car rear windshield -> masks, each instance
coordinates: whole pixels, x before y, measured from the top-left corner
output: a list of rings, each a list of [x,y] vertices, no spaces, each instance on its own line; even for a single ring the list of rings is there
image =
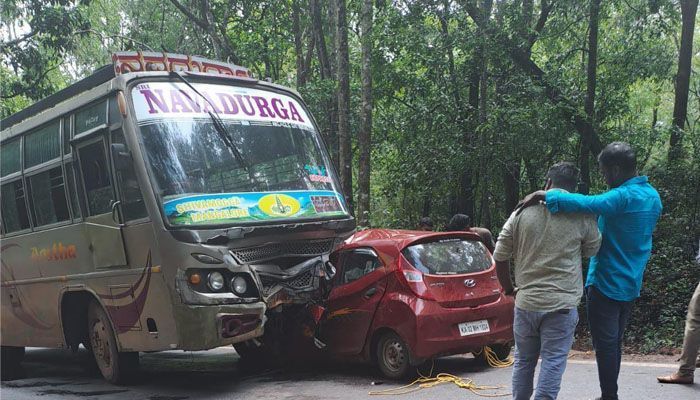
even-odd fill
[[[407,260],[417,269],[426,274],[444,275],[472,273],[487,270],[491,265],[491,259],[485,247],[481,242],[461,239],[445,239],[437,241],[412,245],[404,249],[402,253]]]

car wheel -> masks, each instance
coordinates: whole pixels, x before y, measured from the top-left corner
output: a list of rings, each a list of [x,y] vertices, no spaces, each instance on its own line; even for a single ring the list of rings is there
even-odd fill
[[[265,344],[257,345],[251,341],[247,341],[238,343],[232,345],[238,354],[241,359],[247,362],[257,362],[261,361],[267,357],[267,351],[264,345]]]
[[[1,346],[0,354],[1,376],[1,380],[7,380],[18,379],[24,377],[24,372],[21,365],[25,352],[25,347]]]
[[[408,347],[401,337],[391,331],[381,336],[377,344],[376,355],[377,364],[382,374],[386,377],[392,379],[401,379],[407,377],[411,367]]]
[[[508,358],[510,354],[512,346],[511,344],[494,344],[489,346],[494,353],[498,361],[505,362]],[[474,357],[480,364],[485,365],[489,365],[486,355],[485,350],[483,349],[477,353],[473,353]]]
[[[122,384],[129,383],[136,375],[139,364],[139,356],[138,352],[118,352],[117,340],[109,318],[98,302],[92,301],[88,308],[88,331],[91,349],[98,368],[105,380],[114,384]]]

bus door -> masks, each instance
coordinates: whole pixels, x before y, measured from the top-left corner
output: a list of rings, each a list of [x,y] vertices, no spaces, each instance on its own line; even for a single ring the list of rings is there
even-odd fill
[[[117,195],[117,202],[115,211],[119,214],[114,216],[121,222],[123,236],[129,265],[133,268],[145,267],[149,252],[155,249],[155,239],[152,224],[147,212],[143,196],[134,168],[133,159],[129,148],[126,143],[122,128],[110,131],[110,153],[113,170],[113,178]]]
[[[78,165],[86,207],[85,226],[87,236],[90,242],[90,249],[95,269],[101,269],[113,267],[125,267],[127,263],[122,231],[117,212],[118,203],[114,192],[108,160],[106,137],[101,133],[72,144],[78,157]]]

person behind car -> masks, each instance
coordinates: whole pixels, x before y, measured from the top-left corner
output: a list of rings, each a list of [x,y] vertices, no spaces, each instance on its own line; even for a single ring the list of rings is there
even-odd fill
[[[433,231],[434,229],[434,224],[431,218],[426,216],[420,219],[419,224],[417,230],[422,231]]]
[[[458,231],[462,231],[471,232],[477,234],[490,252],[493,253],[495,247],[492,235],[488,229],[479,227],[471,227],[471,221],[468,215],[458,213],[453,216],[444,230],[449,232]]]
[[[599,252],[591,260],[586,281],[587,313],[597,364],[602,400],[618,400],[618,378],[620,370],[624,332],[631,312],[633,302],[640,294],[644,270],[651,254],[652,244],[652,234],[662,210],[662,204],[658,193],[648,182],[648,178],[637,174],[635,152],[629,144],[622,142],[614,142],[607,145],[598,156],[599,167],[610,190],[598,195],[585,195],[555,191],[538,191],[527,196],[523,201],[519,210],[544,202],[551,213],[586,213],[599,215],[598,223],[603,239]]]
[[[515,343],[515,360],[512,376],[513,398],[517,400],[530,399],[533,392],[534,371],[541,355],[542,361],[535,394],[535,399],[557,399],[578,319],[577,307],[583,294],[582,257],[590,257],[596,254],[602,240],[594,216],[589,214],[553,214],[543,206],[529,208],[521,213],[512,212],[499,235],[494,256],[496,262],[498,278],[507,295],[515,295],[514,333]],[[572,163],[563,162],[552,165],[547,174],[546,191],[565,193],[575,190],[578,178],[578,171]],[[517,289],[512,285],[509,262],[512,257],[515,261],[515,279]]]
[[[694,372],[700,361],[699,355],[700,345],[700,282],[699,282],[691,298],[688,308],[683,345],[680,361],[680,365],[678,371],[668,376],[660,376],[656,378],[660,383],[681,384],[693,384],[694,380]],[[700,248],[696,257],[696,262],[700,264]]]

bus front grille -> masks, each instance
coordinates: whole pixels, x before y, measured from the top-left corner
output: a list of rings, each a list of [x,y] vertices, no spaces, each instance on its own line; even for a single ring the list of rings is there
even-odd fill
[[[285,256],[315,256],[330,252],[333,248],[334,238],[329,239],[313,240],[276,243],[253,247],[238,249],[231,249],[231,254],[241,263],[246,264],[253,263]]]

